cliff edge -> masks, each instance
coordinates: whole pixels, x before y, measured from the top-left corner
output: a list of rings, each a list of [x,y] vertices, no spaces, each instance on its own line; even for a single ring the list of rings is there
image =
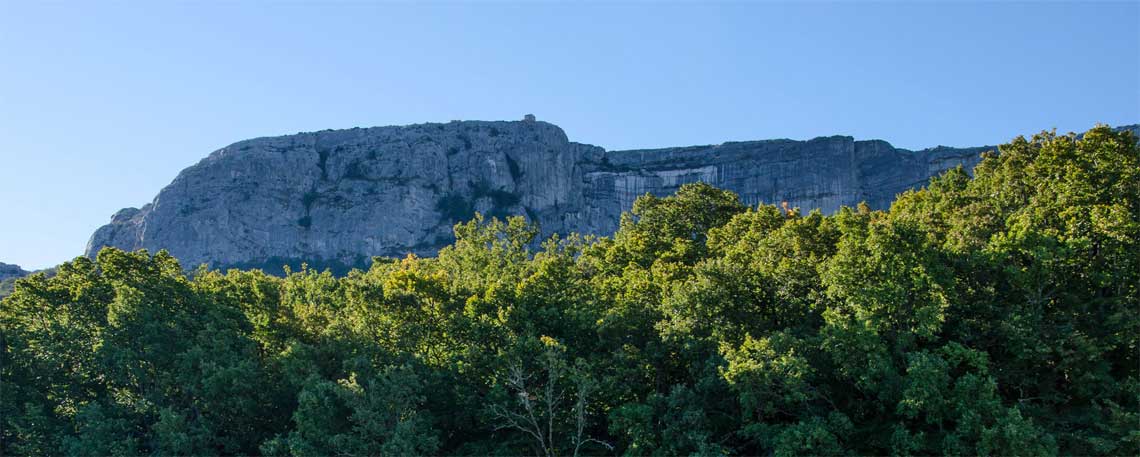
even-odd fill
[[[805,141],[771,140],[646,150],[608,151],[600,147],[571,142],[560,127],[528,118],[522,121],[470,121],[324,131],[246,140],[224,147],[183,171],[146,206],[121,210],[91,236],[85,254],[92,257],[103,246],[156,251],[165,248],[190,267],[205,263],[212,267],[273,267],[304,260],[336,269],[366,265],[371,256],[431,255],[452,240],[452,225],[479,212],[495,216],[522,215],[538,223],[544,235],[572,232],[609,235],[616,229],[622,212],[629,209],[634,199],[642,194],[668,195],[687,182],[703,181],[738,193],[746,204],[787,202],[792,206],[829,212],[865,201],[873,207],[884,209],[899,192],[925,184],[930,177],[961,164],[970,170],[991,147],[904,150],[879,140],[858,141],[848,136],[823,137]]]

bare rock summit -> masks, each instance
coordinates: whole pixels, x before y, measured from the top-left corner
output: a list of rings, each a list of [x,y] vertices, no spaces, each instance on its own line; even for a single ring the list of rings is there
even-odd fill
[[[971,170],[987,147],[958,149],[943,147],[914,151],[895,148],[883,140],[857,141],[848,136],[823,137],[805,141],[783,139],[646,150],[608,151],[596,146],[571,142],[561,128],[528,115],[523,121],[469,121],[324,131],[246,140],[224,147],[183,171],[145,207],[122,209],[92,235],[85,254],[92,256],[105,245],[128,249],[168,250],[188,267],[204,263],[212,267],[267,267],[276,273],[282,264],[307,263],[336,270],[366,265],[371,256],[432,255],[452,240],[452,225],[478,212],[495,216],[522,215],[538,223],[544,235],[573,232],[608,235],[616,229],[622,212],[630,209],[634,199],[643,194],[668,195],[686,183],[702,181],[736,192],[747,205],[787,202],[792,206],[829,212],[865,201],[873,207],[884,209],[899,192],[925,184],[930,177],[961,164]]]

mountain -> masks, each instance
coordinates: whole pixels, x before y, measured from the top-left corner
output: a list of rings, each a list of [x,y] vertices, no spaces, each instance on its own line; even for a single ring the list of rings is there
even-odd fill
[[[0,281],[14,278],[18,278],[29,275],[31,273],[20,268],[18,265],[8,264],[0,262]]]
[[[5,297],[11,293],[13,289],[15,280],[31,274],[31,272],[26,271],[17,265],[0,262],[0,298]]]
[[[932,176],[960,164],[970,170],[992,146],[969,148],[939,147],[915,151],[896,148],[881,140],[857,141],[848,136],[823,137],[805,141],[781,139],[659,149],[614,151],[570,141],[560,127],[528,117],[522,121],[469,121],[324,131],[242,141],[220,149],[182,172],[147,206],[120,210],[91,236],[85,254],[92,256],[105,245],[128,249],[168,250],[188,267],[206,263],[213,267],[278,267],[303,261],[337,270],[366,264],[371,256],[431,255],[452,240],[452,225],[479,212],[493,216],[524,215],[539,224],[543,234],[574,232],[596,234],[611,234],[635,198],[646,193],[665,196],[687,182],[703,181],[738,193],[746,204],[787,202],[791,206],[830,212],[865,201],[874,208],[885,208],[898,192],[923,185]]]

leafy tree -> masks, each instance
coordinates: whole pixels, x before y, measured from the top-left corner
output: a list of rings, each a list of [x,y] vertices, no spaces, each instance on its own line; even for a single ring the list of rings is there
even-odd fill
[[[407,367],[388,367],[361,382],[355,373],[335,382],[313,378],[308,381],[299,395],[299,405],[292,417],[296,427],[285,437],[279,437],[266,442],[261,449],[265,454],[307,456],[342,455],[419,455],[436,453],[439,444],[433,429],[430,415],[418,410],[424,400],[421,383],[413,371]]]

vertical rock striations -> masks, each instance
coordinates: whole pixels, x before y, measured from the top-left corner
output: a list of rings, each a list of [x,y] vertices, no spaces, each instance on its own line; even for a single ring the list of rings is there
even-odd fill
[[[688,182],[703,181],[737,192],[746,204],[789,202],[792,206],[829,212],[865,201],[874,207],[885,208],[898,192],[924,184],[933,175],[961,164],[971,169],[989,148],[902,150],[882,141],[855,141],[852,137],[836,136],[803,141],[772,140],[650,150],[606,151],[599,147],[571,142],[558,126],[530,119],[518,122],[473,121],[326,131],[242,141],[217,151],[180,173],[149,205],[121,210],[93,234],[86,251],[90,257],[105,245],[128,249],[168,250],[190,267],[204,262],[213,267],[274,267],[303,260],[336,269],[364,265],[371,256],[431,255],[452,240],[451,226],[479,212],[495,216],[524,215],[538,223],[545,234],[573,232],[608,234],[616,229],[621,212],[628,210],[635,198],[646,193],[666,195]]]

